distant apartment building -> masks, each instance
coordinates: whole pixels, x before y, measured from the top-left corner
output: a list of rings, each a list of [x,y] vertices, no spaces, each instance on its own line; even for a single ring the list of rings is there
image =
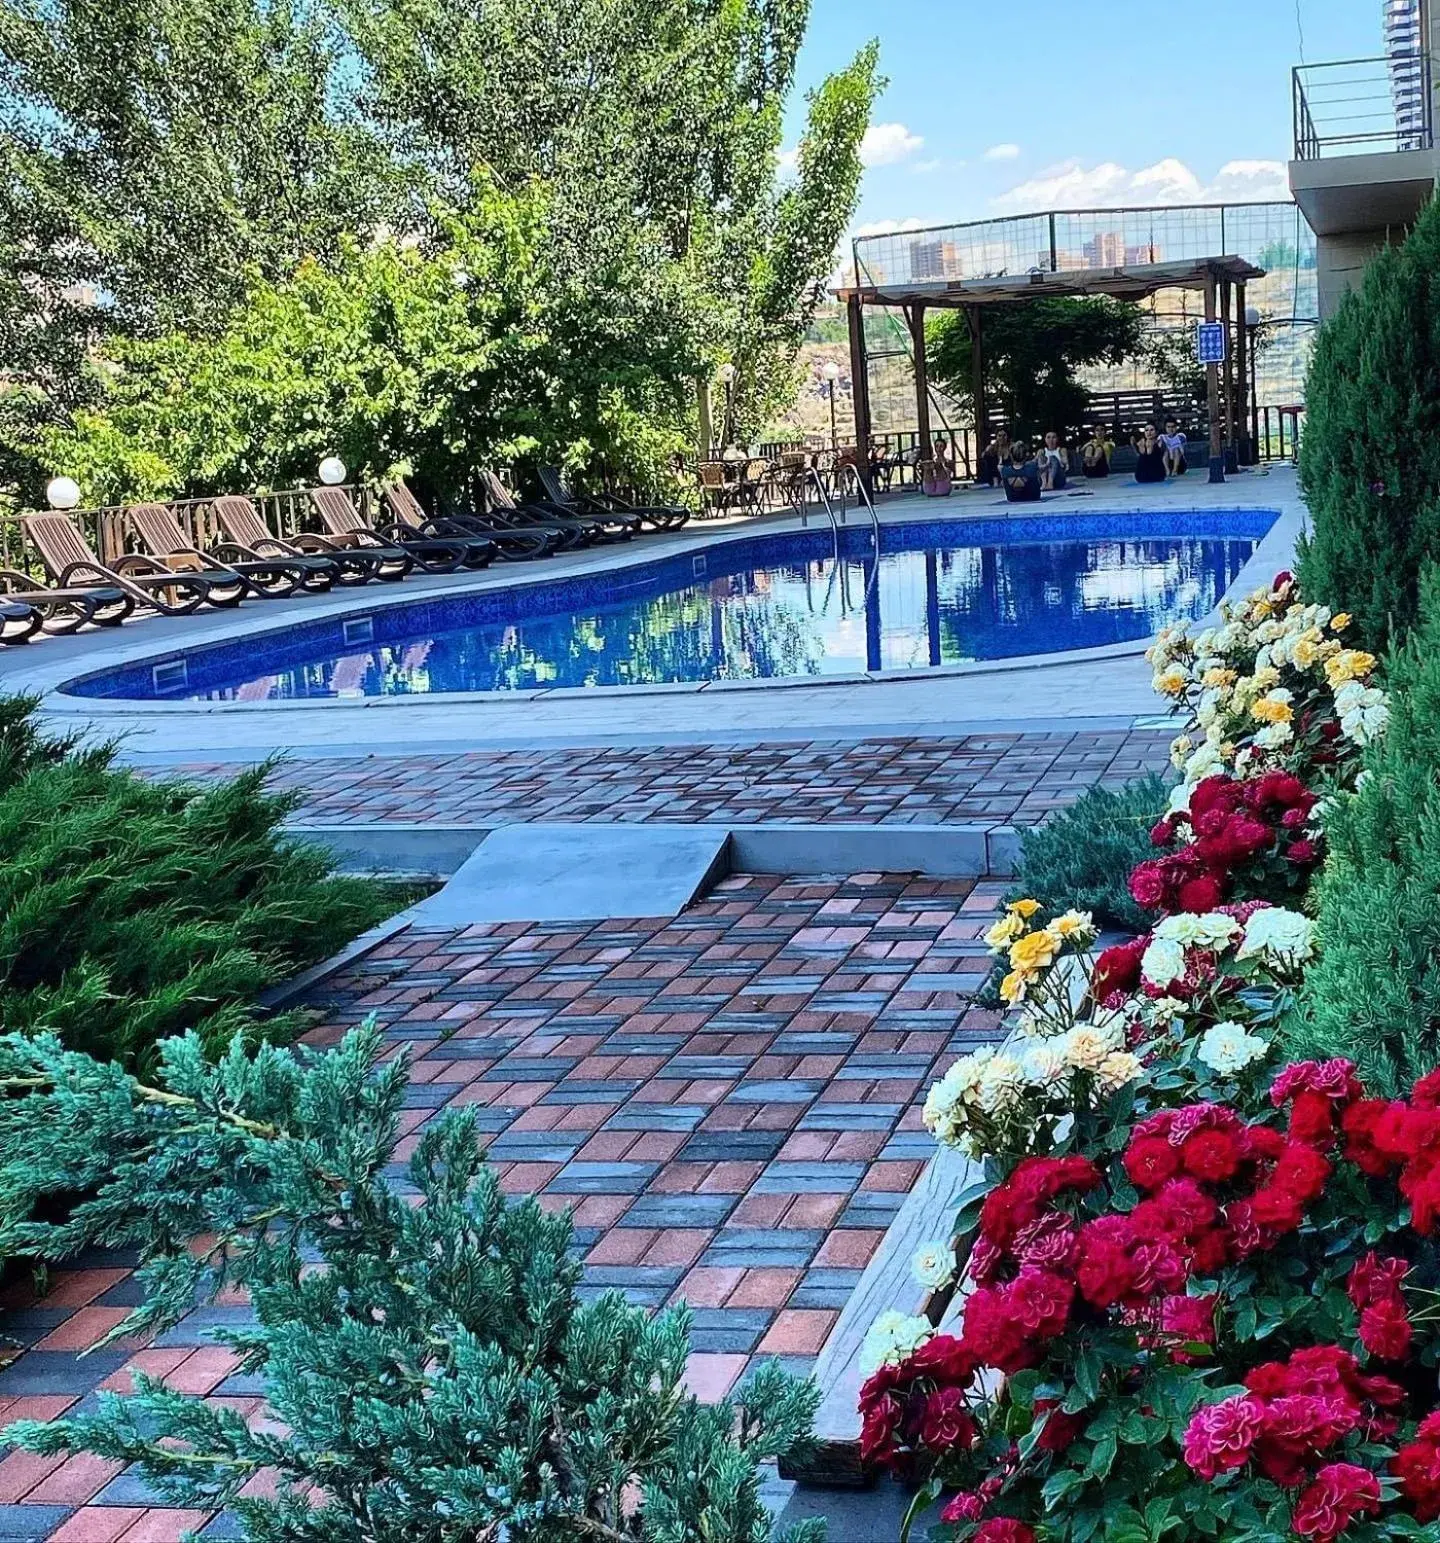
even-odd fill
[[[1384,45],[1399,149],[1422,149],[1426,123],[1424,48],[1424,0],[1382,0]]]
[[[952,241],[938,240],[914,241],[910,246],[910,261],[911,277],[913,281],[937,280],[961,277],[961,264],[956,244]]]

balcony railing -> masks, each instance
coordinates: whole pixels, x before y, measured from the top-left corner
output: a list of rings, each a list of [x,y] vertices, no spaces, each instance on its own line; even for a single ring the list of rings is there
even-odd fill
[[[1301,162],[1335,156],[1429,149],[1433,144],[1433,126],[1431,62],[1427,52],[1418,51],[1296,67],[1292,72],[1295,158]]]

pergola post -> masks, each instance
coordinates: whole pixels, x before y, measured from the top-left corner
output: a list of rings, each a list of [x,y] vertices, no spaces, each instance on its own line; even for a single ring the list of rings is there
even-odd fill
[[[925,306],[918,302],[907,309],[907,318],[911,332],[916,394],[916,414],[920,460],[928,459],[931,449],[931,442],[927,363],[925,352]]]
[[[871,423],[868,383],[868,360],[864,333],[863,306],[859,293],[848,296],[847,305],[855,434],[857,474],[869,492],[873,491],[870,486],[870,457]]]
[[[1209,482],[1213,484],[1225,482],[1225,467],[1222,437],[1219,369],[1217,364],[1206,364],[1208,430],[1209,434]],[[1217,321],[1217,283],[1214,268],[1207,268],[1204,283],[1205,318],[1208,324]]]
[[[988,404],[986,400],[984,377],[984,346],[982,313],[977,306],[965,306],[964,312],[971,339],[972,369],[972,393],[975,447],[975,463],[978,468],[980,458],[986,447],[988,432]]]
[[[1254,465],[1254,449],[1249,430],[1250,406],[1248,399],[1249,377],[1248,362],[1249,344],[1245,284],[1241,282],[1236,285],[1235,298],[1236,417],[1239,465]]]
[[[1224,428],[1224,442],[1223,449],[1227,472],[1238,466],[1238,419],[1236,413],[1236,394],[1234,380],[1235,359],[1232,330],[1232,282],[1227,276],[1220,280],[1220,314],[1225,342],[1225,356],[1221,373]]]

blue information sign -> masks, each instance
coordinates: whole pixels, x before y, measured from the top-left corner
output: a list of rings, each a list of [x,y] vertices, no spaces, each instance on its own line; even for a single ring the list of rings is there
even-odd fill
[[[1226,330],[1222,322],[1202,322],[1197,324],[1196,335],[1196,356],[1199,363],[1207,365],[1224,363],[1226,359]]]

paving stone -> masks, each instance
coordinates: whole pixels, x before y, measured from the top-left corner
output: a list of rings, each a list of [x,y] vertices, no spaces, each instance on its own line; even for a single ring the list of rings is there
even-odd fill
[[[82,1358],[69,1352],[31,1350],[0,1370],[0,1395],[11,1398],[32,1395],[85,1393],[119,1369],[130,1358],[126,1352],[110,1350],[93,1351]]]
[[[727,1194],[645,1194],[636,1199],[625,1213],[625,1225],[639,1227],[673,1228],[718,1227],[735,1207],[737,1197]]]
[[[797,1162],[775,1161],[770,1163],[752,1188],[752,1193],[847,1193],[858,1185],[864,1174],[866,1164],[827,1161],[815,1162]]]
[[[71,1515],[75,1508],[61,1505],[17,1504],[0,1505],[0,1538],[10,1543],[41,1543]]]
[[[822,1231],[807,1229],[768,1229],[722,1228],[698,1262],[704,1266],[776,1267],[808,1264],[824,1239]]]
[[[558,1194],[639,1194],[659,1167],[659,1163],[572,1161],[545,1186],[548,1192]]]
[[[692,1136],[676,1155],[677,1160],[698,1161],[718,1161],[752,1159],[768,1160],[779,1150],[787,1137],[784,1131],[746,1130],[742,1131],[701,1131]]]

